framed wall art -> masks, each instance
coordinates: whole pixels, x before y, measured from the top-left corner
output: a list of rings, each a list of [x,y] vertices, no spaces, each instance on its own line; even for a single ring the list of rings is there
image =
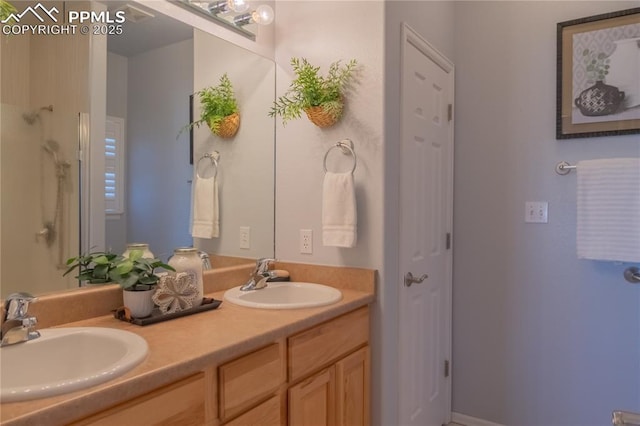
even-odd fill
[[[557,23],[557,84],[556,139],[562,139],[640,133],[640,7],[625,10]]]

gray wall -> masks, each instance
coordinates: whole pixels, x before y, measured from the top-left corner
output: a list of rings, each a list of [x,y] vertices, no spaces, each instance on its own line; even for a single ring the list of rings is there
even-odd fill
[[[193,40],[186,40],[129,58],[128,81],[129,95],[128,99],[127,146],[128,157],[127,166],[128,195],[127,199],[128,217],[128,242],[147,242],[156,256],[166,259],[176,246],[188,246],[193,243],[188,230],[190,210],[190,184],[192,169],[189,163],[188,131],[183,133],[176,141],[176,136],[182,127],[189,122],[189,97],[193,89]]]
[[[556,22],[639,6],[637,2],[455,2],[456,127],[454,249],[453,411],[508,425],[609,425],[612,409],[640,410],[640,288],[622,280],[623,265],[577,259],[575,245],[576,173],[561,177],[554,172],[556,162],[611,157],[636,157],[640,155],[640,137],[636,135],[555,141]],[[524,224],[524,201],[549,200],[549,224]]]

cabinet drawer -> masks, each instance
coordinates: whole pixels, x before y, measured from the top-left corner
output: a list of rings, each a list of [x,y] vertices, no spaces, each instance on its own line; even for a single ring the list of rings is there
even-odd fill
[[[219,367],[219,389],[220,419],[224,420],[245,411],[265,397],[274,392],[286,381],[285,372],[285,361],[282,343],[275,343]]]
[[[294,381],[307,375],[331,363],[368,342],[369,334],[369,316],[368,307],[364,307],[295,335],[288,339],[289,381]]]
[[[87,418],[73,424],[73,426],[87,425],[98,426],[127,425],[166,425],[199,426],[205,423],[205,382],[203,373],[198,374],[146,394]]]
[[[282,426],[285,424],[283,407],[281,395],[276,395],[258,406],[245,413],[233,420],[225,424],[225,426],[245,426],[249,425]]]

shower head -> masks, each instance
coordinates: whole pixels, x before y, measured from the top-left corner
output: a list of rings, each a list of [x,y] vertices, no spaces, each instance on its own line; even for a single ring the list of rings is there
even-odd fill
[[[23,113],[22,118],[23,116],[24,121],[29,125],[33,125],[40,117],[39,113],[35,112],[30,112],[32,113]]]
[[[39,111],[48,111],[53,112],[53,105],[49,105],[47,106],[41,107],[40,109],[36,111],[32,111],[31,113],[23,113],[22,117],[28,125],[33,125],[38,119],[39,121],[40,117]]]

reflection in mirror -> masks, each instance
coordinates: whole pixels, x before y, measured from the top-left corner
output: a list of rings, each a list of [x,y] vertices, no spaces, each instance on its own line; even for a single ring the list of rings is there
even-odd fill
[[[100,43],[88,35],[36,35],[2,36],[0,48],[2,70],[0,123],[1,201],[0,297],[15,291],[41,293],[76,287],[74,278],[62,279],[64,260],[90,247],[81,248],[80,222],[104,228],[105,242],[91,250],[108,248],[121,253],[128,242],[147,242],[155,255],[166,260],[176,246],[194,245],[210,253],[215,267],[218,262],[273,256],[274,150],[274,122],[266,114],[274,98],[275,68],[273,62],[201,31],[193,29],[153,10],[150,17],[135,22],[127,20],[123,34]],[[192,240],[189,232],[192,166],[189,162],[189,132],[176,136],[189,119],[189,94],[215,83],[224,72],[228,72],[236,90],[242,118],[239,133],[230,141],[215,138],[204,125],[194,132],[194,160],[215,149],[221,153],[219,174],[220,238]],[[87,200],[79,200],[80,189],[88,186],[80,181],[89,173],[109,187],[104,168],[79,163],[79,136],[89,133],[84,122],[100,120],[90,109],[96,103],[106,105],[105,129],[107,137],[87,140],[94,152],[104,151],[104,165],[120,172],[122,204],[114,203],[110,193],[97,194],[104,199],[104,210],[79,219]],[[91,58],[102,55],[106,70],[106,100],[90,99],[92,75]],[[110,144],[123,143],[124,162],[119,165],[110,160]],[[249,248],[239,248],[240,226],[250,231]],[[36,2],[14,2],[18,11]],[[126,5],[106,2],[109,9]],[[109,217],[100,223],[94,221],[98,217]],[[133,2],[136,8],[144,9],[143,5]],[[200,113],[196,101],[194,115]]]

